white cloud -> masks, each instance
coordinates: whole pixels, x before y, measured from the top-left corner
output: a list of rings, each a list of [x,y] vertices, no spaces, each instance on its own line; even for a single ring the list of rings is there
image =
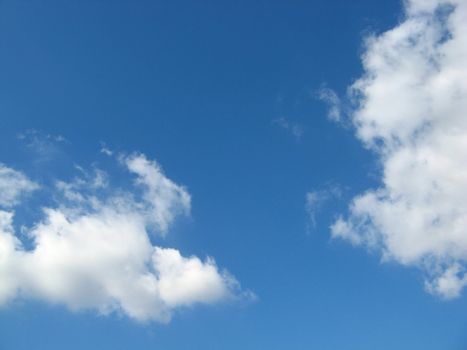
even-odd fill
[[[459,0],[448,1],[436,0],[411,0],[405,2],[405,17],[401,23],[391,30],[367,39],[362,60],[365,74],[353,84],[349,90],[356,106],[351,116],[359,139],[379,156],[382,166],[382,184],[380,188],[363,193],[352,201],[348,218],[339,218],[331,227],[333,237],[343,238],[356,245],[363,245],[382,252],[383,259],[421,267],[427,274],[426,287],[428,291],[446,298],[456,297],[467,284],[465,268],[467,257],[467,2]]]
[[[153,222],[161,233],[166,233],[169,226],[177,215],[182,214],[189,214],[191,205],[191,198],[189,194],[183,187],[176,184],[164,175],[159,165],[155,162],[147,160],[143,155],[135,155],[122,159],[131,172],[137,175],[136,183],[144,188],[144,193],[143,197],[149,209],[148,215],[148,219]]]
[[[32,191],[36,190],[39,186],[35,183],[27,178],[24,174],[18,171],[12,169],[0,163],[0,207],[10,207],[16,205],[22,197]]]
[[[143,154],[121,158],[127,169],[136,175],[136,183],[143,191],[142,200],[138,200],[139,195],[122,190],[113,190],[109,196],[98,195],[101,183],[96,186],[96,177],[103,176],[98,170],[95,176],[74,180],[70,183],[57,182],[57,197],[61,199],[56,207],[43,208],[44,218],[26,230],[34,245],[28,250],[17,237],[12,221],[15,212],[0,210],[0,306],[18,297],[35,298],[67,306],[72,310],[92,309],[104,314],[118,312],[140,321],[154,320],[168,323],[175,308],[199,304],[210,304],[244,295],[235,279],[226,272],[220,271],[212,258],[208,258],[204,261],[195,256],[183,257],[178,250],[156,246],[151,243],[148,227],[156,228],[158,233],[165,234],[177,216],[190,213],[190,197],[187,191],[167,178],[156,163],[147,159]]]
[[[464,268],[460,264],[454,263],[452,265],[445,269],[437,277],[430,281],[425,281],[425,286],[428,291],[434,294],[437,294],[449,299],[457,297],[461,294],[462,289],[467,285],[467,276],[463,274]]]

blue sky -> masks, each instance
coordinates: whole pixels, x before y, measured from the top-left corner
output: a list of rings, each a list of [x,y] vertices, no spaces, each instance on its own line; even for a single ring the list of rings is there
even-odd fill
[[[235,2],[153,1],[4,1],[0,1],[0,212],[13,213],[12,232],[0,227],[4,237],[17,237],[23,248],[11,251],[12,264],[0,238],[0,285],[13,286],[4,299],[0,287],[0,349],[239,349],[464,349],[467,345],[467,301],[465,297],[467,249],[467,209],[462,198],[467,195],[465,142],[466,70],[465,2],[461,1],[332,1],[239,1]],[[139,265],[139,259],[117,263],[104,252],[118,240],[124,248],[126,235],[148,239],[140,248],[157,250]],[[130,266],[154,279],[159,294],[147,300],[126,294],[125,278],[133,279],[121,266]],[[68,219],[64,227],[78,253],[45,243],[39,237],[60,237],[43,208],[53,209]],[[96,227],[110,218],[118,221],[100,241],[101,232]],[[174,276],[164,262],[173,257],[181,274]],[[92,292],[95,284],[111,292]],[[74,265],[85,256],[92,263]],[[117,229],[128,222],[128,233]],[[118,209],[115,198],[126,203]]]

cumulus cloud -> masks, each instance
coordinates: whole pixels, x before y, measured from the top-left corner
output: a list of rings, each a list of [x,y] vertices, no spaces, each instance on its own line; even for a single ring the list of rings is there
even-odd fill
[[[392,260],[405,265],[418,266],[426,272],[425,286],[428,291],[446,298],[457,297],[467,284],[466,264],[467,258],[467,28],[467,2],[459,0],[409,0],[405,3],[405,17],[396,27],[379,35],[370,36],[366,41],[362,61],[365,74],[350,87],[349,92],[355,104],[351,117],[359,139],[379,156],[382,167],[381,186],[353,198],[347,217],[340,217],[331,227],[332,235],[382,253],[383,260]]]
[[[87,176],[68,182],[56,181],[57,207],[43,207],[44,218],[25,231],[32,242],[32,248],[26,248],[16,233],[13,223],[14,211],[5,209],[0,210],[0,305],[19,297],[34,298],[68,306],[72,310],[95,310],[103,314],[115,312],[124,314],[136,320],[168,322],[176,308],[200,304],[211,304],[224,300],[240,298],[249,294],[241,291],[238,282],[227,272],[219,269],[213,259],[209,257],[203,260],[195,256],[184,257],[177,249],[156,246],[151,242],[150,233],[165,235],[177,216],[190,214],[190,196],[186,189],[166,177],[157,163],[140,154],[121,157],[121,162],[135,177],[135,188],[130,191],[113,189],[105,195],[98,191],[108,186],[107,175],[97,170]],[[24,181],[29,181],[23,174]]]
[[[144,189],[143,196],[149,210],[147,214],[148,221],[154,223],[161,233],[166,233],[169,226],[177,215],[182,214],[188,214],[190,211],[191,198],[188,192],[183,188],[164,176],[158,164],[154,161],[150,161],[144,157],[136,155],[137,156],[126,157],[123,161],[131,172],[137,175],[136,183]]]

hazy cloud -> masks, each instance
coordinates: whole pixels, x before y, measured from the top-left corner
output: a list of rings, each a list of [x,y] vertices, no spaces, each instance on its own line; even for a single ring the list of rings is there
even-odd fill
[[[318,98],[322,101],[326,103],[328,107],[328,111],[327,115],[328,119],[334,122],[342,122],[342,110],[341,101],[339,97],[335,92],[335,91],[329,88],[321,88],[318,92]]]
[[[277,125],[287,131],[298,141],[302,138],[304,132],[304,128],[299,124],[295,122],[289,120],[286,118],[283,117],[272,120],[274,124]]]
[[[333,184],[335,185],[328,185],[323,188],[311,191],[306,194],[305,208],[308,215],[311,227],[315,229],[317,222],[317,217],[325,205],[331,200],[340,198],[342,195],[342,189],[339,185]]]

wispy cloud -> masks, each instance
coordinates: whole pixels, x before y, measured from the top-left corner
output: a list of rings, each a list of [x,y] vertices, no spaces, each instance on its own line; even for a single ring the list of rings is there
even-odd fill
[[[67,142],[66,138],[60,135],[56,135],[48,134],[38,130],[34,129],[30,129],[18,134],[18,139],[23,142],[27,149],[35,154],[35,162],[46,162],[51,160],[61,153],[61,149],[59,145]]]
[[[340,199],[343,193],[343,189],[340,185],[336,184],[330,184],[322,188],[311,191],[306,194],[305,207],[309,220],[311,229],[315,229],[317,224],[317,218],[321,211],[328,202],[334,199]]]
[[[114,152],[103,142],[101,142],[101,147],[100,151],[101,153],[106,155],[108,156],[112,156]]]
[[[325,102],[328,107],[327,115],[328,119],[334,122],[338,122],[338,123],[343,121],[343,116],[342,105],[341,101],[339,97],[334,90],[324,87],[318,91],[317,96],[321,101]]]
[[[273,120],[273,124],[277,125],[285,130],[291,134],[295,139],[295,140],[300,141],[304,133],[304,127],[299,124],[295,122],[291,121],[284,117],[280,117]]]
[[[29,179],[21,172],[8,167],[0,163],[0,207],[5,207],[9,208],[19,204],[22,197],[39,188],[39,185]]]

